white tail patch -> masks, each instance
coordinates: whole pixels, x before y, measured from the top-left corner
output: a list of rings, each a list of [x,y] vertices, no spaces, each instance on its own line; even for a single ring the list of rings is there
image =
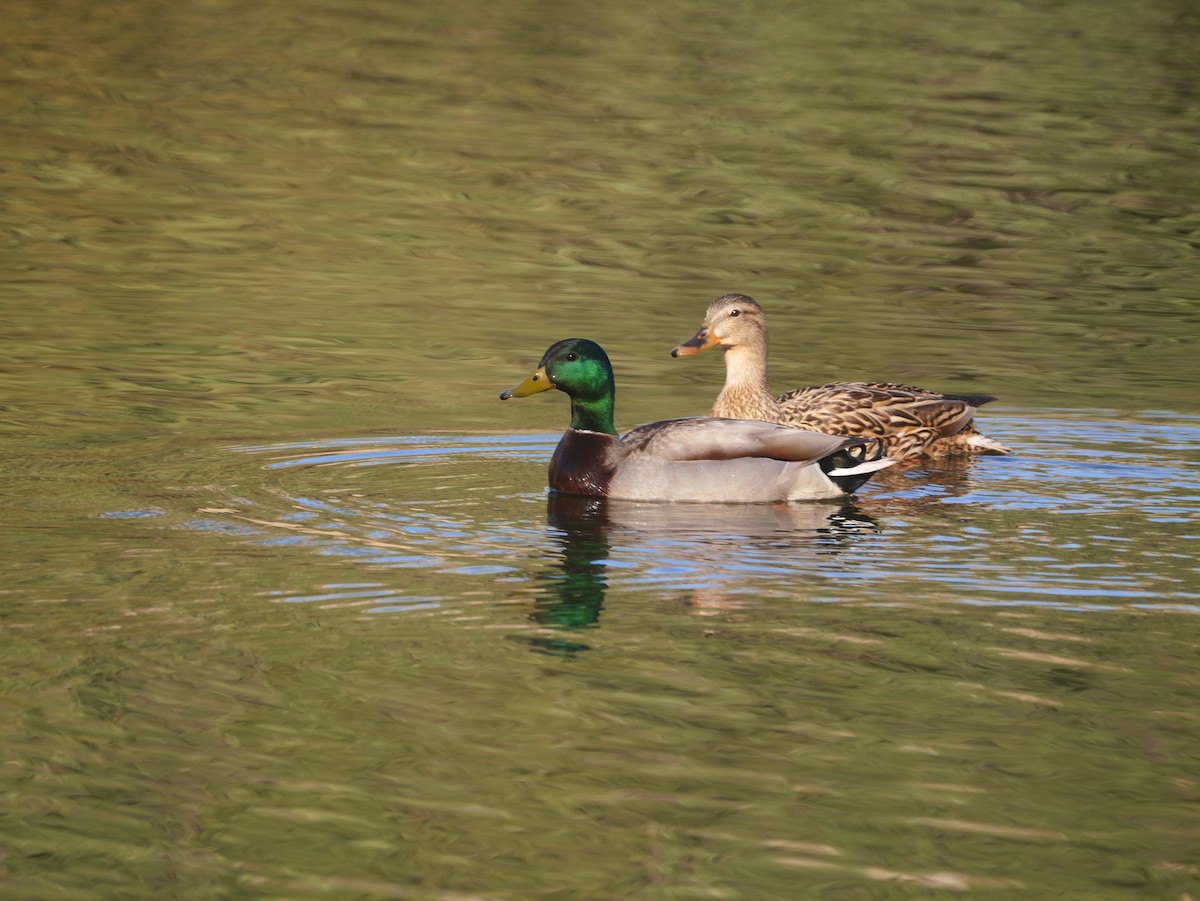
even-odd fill
[[[1010,455],[1014,453],[1013,450],[1000,442],[980,434],[975,434],[968,437],[968,443],[972,446],[984,452],[1005,455]]]
[[[887,458],[882,458],[875,460],[866,462],[850,467],[845,467],[832,469],[825,474],[829,477],[838,477],[873,472],[894,465],[897,461]]]

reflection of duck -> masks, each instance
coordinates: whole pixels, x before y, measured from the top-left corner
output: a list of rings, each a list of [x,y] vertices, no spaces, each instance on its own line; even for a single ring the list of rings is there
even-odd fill
[[[767,379],[767,329],[763,310],[755,300],[743,294],[728,294],[714,300],[706,312],[704,324],[694,337],[673,349],[672,356],[695,354],[718,344],[726,349],[726,382],[712,409],[713,416],[769,421],[829,434],[879,438],[886,447],[888,456],[896,460],[988,453],[1009,454],[1013,452],[1004,445],[979,433],[972,423],[977,407],[996,399],[989,395],[946,395],[911,386],[888,383],[840,382],[797,389],[774,398]]]
[[[664,572],[664,586],[685,605],[700,615],[744,611],[756,605],[762,598],[755,585],[760,577],[776,578],[785,570],[822,565],[823,559],[837,554],[865,534],[879,533],[880,525],[849,501],[841,505],[726,505],[698,519],[679,506],[612,501],[607,504],[613,543],[619,546],[624,534],[636,535],[638,552],[654,554],[652,568]]]
[[[729,550],[747,551],[776,546],[782,551],[801,544],[807,547],[819,540],[834,545],[863,530],[879,531],[875,520],[858,510],[850,500],[842,505],[789,504],[749,505],[725,505],[705,511],[705,516],[698,518],[692,510],[680,506],[612,500],[604,506],[608,527],[618,534],[627,532],[638,533],[640,538],[664,538],[695,546],[696,552],[715,559],[712,549],[717,545],[729,545]]]
[[[962,509],[959,505],[947,503],[947,499],[963,497],[971,493],[975,486],[975,474],[969,458],[940,458],[935,461],[919,461],[915,468],[895,468],[885,471],[873,483],[872,510],[879,513],[920,513],[925,517],[961,518]]]
[[[609,358],[598,345],[585,339],[568,339],[552,345],[543,356],[535,373],[522,383],[502,393],[500,398],[523,397],[556,387],[571,396],[572,422],[556,449],[550,464],[550,488],[563,493],[637,500],[744,502],[841,498],[857,489],[876,471],[894,462],[882,457],[877,442],[829,436],[756,421],[698,418],[661,421],[634,429],[620,439],[613,424],[615,385]]]
[[[558,562],[536,578],[543,590],[528,618],[556,634],[524,639],[539,651],[568,657],[590,646],[562,632],[578,632],[597,627],[608,587],[607,570],[613,546],[623,546],[630,556],[649,557],[642,573],[659,569],[673,572],[668,586],[672,596],[684,591],[683,603],[703,614],[752,607],[755,597],[745,591],[755,573],[776,568],[773,559],[791,563],[803,556],[826,556],[863,532],[879,532],[878,524],[849,503],[842,505],[727,505],[706,509],[704,518],[695,516],[695,509],[677,505],[610,500],[552,493],[547,499],[547,523],[561,553]]]
[[[607,585],[605,574],[610,547],[603,501],[595,498],[552,494],[548,497],[547,520],[561,549],[561,558],[558,565],[541,574],[538,579],[545,591],[535,602],[529,618],[549,629],[569,631],[592,628],[598,623]],[[548,653],[567,655],[590,648],[587,644],[557,636],[540,636],[529,640],[534,647]]]

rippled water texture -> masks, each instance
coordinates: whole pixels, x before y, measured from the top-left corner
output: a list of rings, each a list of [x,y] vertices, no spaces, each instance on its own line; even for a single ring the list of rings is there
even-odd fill
[[[1200,898],[1198,651],[1200,503],[1197,13],[1191,4],[815,4],[134,3],[7,3],[0,38],[0,430],[5,582],[0,594],[0,898],[788,899],[801,898]],[[611,503],[546,496],[546,463],[568,414],[560,393],[499,403],[553,340],[578,334],[603,343],[617,366],[619,426],[706,412],[723,378],[720,351],[672,361],[714,295],[750,292],[771,320],[773,385],[780,390],[834,378],[877,378],[1000,397],[978,420],[1016,455],[885,471],[845,504],[701,505]]]

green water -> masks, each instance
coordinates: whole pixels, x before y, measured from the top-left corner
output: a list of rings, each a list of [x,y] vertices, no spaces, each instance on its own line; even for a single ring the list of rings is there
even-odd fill
[[[0,596],[0,898],[794,899],[927,898],[1200,898],[1197,515],[1200,511],[1200,276],[1197,269],[1200,19],[1190,4],[813,4],[133,3],[7,3],[0,38],[0,404],[3,583]],[[714,295],[750,292],[771,318],[773,383],[780,390],[834,378],[876,378],[999,396],[979,424],[1017,455],[881,475],[846,506],[699,507],[547,501],[544,466],[568,415],[561,395],[498,402],[555,339],[579,334],[603,343],[617,367],[619,426],[705,412],[722,382],[720,352],[672,361]]]

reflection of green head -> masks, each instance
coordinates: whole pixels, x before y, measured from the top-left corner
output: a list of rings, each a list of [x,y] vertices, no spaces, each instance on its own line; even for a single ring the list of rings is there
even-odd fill
[[[535,373],[520,384],[502,393],[500,398],[522,397],[556,387],[572,398],[572,428],[612,434],[616,434],[613,419],[615,397],[615,385],[611,365],[605,352],[599,345],[587,339],[573,338],[560,341],[550,347],[543,356]]]
[[[530,619],[548,628],[567,631],[593,629],[599,622],[607,588],[607,561],[610,551],[605,510],[601,499],[552,493],[547,500],[547,518],[555,541],[561,545],[561,559],[539,576],[538,580],[546,593],[537,599]],[[565,636],[540,638],[535,641],[541,651],[566,655],[588,649],[589,645]]]

